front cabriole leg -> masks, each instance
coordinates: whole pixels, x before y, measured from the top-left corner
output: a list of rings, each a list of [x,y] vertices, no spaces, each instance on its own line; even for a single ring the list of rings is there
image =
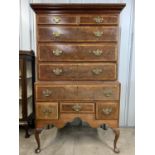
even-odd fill
[[[35,153],[40,153],[41,152],[40,145],[40,141],[39,134],[41,133],[42,129],[37,129],[39,128],[35,129],[35,137],[37,144],[37,150],[36,148]]]
[[[120,152],[118,148],[117,147],[117,142],[119,138],[120,134],[120,129],[118,128],[114,128],[112,129],[115,135],[114,144],[114,151],[115,153],[119,153]]]

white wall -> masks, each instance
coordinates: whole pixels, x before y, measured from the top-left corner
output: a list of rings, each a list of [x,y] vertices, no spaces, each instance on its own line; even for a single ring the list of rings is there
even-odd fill
[[[120,25],[121,31],[121,39],[119,65],[119,81],[120,81],[122,85],[121,92],[120,123],[121,126],[135,126],[135,105],[134,84],[135,80],[134,78],[135,74],[134,69],[134,0],[28,0],[20,0],[21,11],[20,22],[20,49],[23,50],[27,50],[32,49],[36,52],[35,41],[35,16],[29,6],[29,3],[55,3],[53,2],[60,3],[118,3],[122,2],[127,4],[126,8],[125,8],[121,14],[121,21]]]

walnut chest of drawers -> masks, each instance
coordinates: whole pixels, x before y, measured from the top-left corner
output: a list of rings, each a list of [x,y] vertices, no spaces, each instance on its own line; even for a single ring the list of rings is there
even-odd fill
[[[52,124],[59,128],[63,127],[67,122],[71,122],[77,117],[88,123],[92,128],[97,128],[104,124],[106,124],[113,129],[115,134],[114,147],[114,152],[119,152],[116,145],[119,135],[119,116],[120,94],[120,84],[117,80],[119,41],[119,18],[121,10],[124,8],[125,4],[30,4],[36,14],[36,25],[37,47],[37,81],[35,84],[35,100],[36,122],[36,130],[35,135],[38,146],[36,153],[40,153],[40,144],[39,135],[42,129],[48,124]]]

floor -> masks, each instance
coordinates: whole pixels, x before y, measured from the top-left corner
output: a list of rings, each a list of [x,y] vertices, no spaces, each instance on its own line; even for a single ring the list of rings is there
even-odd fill
[[[114,135],[111,129],[106,130],[106,131],[100,128],[98,129],[94,129],[86,127],[82,128],[74,127],[66,127],[64,128],[59,130],[55,128],[43,130],[43,131],[40,136],[41,140],[41,144],[42,152],[38,155],[114,155],[113,148],[113,143]],[[134,128],[121,128],[121,134],[120,138],[118,142],[118,147],[120,148],[120,152],[119,155],[134,155],[135,149],[134,132]],[[19,155],[35,155],[34,151],[36,147],[36,144],[33,133],[30,138],[25,139],[24,136],[24,130],[20,130],[19,139],[20,147],[19,151]]]

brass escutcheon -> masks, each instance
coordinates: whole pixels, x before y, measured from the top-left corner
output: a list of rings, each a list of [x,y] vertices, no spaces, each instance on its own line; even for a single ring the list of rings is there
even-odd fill
[[[106,108],[102,109],[103,114],[108,115],[112,112],[112,108]]]
[[[53,54],[56,56],[60,56],[63,52],[62,50],[56,49],[57,50],[53,50]]]
[[[54,17],[53,20],[55,23],[59,23],[61,20],[61,18],[57,16],[58,17]]]
[[[96,37],[101,37],[103,34],[103,32],[99,31],[95,31],[94,34]]]
[[[96,56],[101,56],[103,52],[104,51],[98,49],[91,52]]]
[[[42,109],[44,110],[42,111],[44,114],[45,115],[50,115],[52,113],[52,109],[50,108],[46,109]]]
[[[72,109],[77,112],[79,112],[81,110],[81,106],[78,104],[77,104],[73,106]]]
[[[42,91],[43,96],[47,97],[51,95],[52,91],[48,89],[46,89]]]
[[[56,32],[56,31],[52,33],[54,37],[59,37],[61,35],[60,32]]]
[[[99,24],[103,22],[104,21],[103,17],[98,16],[94,18],[95,22]]]
[[[98,75],[102,73],[104,71],[100,68],[96,68],[92,70],[92,73],[96,75]]]
[[[54,70],[53,68],[53,73],[56,75],[62,75],[60,74],[64,71],[60,68],[55,68]]]

